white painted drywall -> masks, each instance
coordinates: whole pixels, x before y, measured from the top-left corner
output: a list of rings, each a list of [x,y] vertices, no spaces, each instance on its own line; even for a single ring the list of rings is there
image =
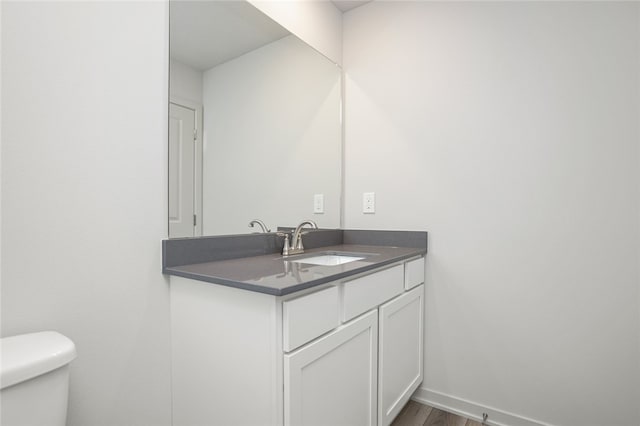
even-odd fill
[[[253,219],[262,219],[272,230],[279,226],[294,226],[305,218],[315,220],[320,227],[336,228],[340,227],[341,151],[340,99],[341,72],[338,67],[294,36],[290,35],[204,72],[203,235],[249,233],[248,223]],[[314,194],[324,194],[324,214],[313,214]]]
[[[167,62],[167,4],[158,2],[2,2],[2,336],[53,328],[70,337],[77,345],[78,358],[72,363],[68,420],[69,426],[166,425],[171,423],[168,283],[161,273],[161,240],[167,236]]]
[[[202,72],[175,60],[170,59],[170,75],[169,84],[170,96],[172,100],[178,100],[187,101],[193,104],[202,105]]]
[[[2,170],[2,119],[3,118],[2,111],[2,80],[1,76],[2,72],[2,33],[1,29],[2,17],[2,2],[0,2],[0,306],[1,308],[2,294],[1,292],[2,288],[2,243],[1,245],[2,237],[2,215],[3,217],[2,208],[2,179],[3,175]],[[0,314],[0,334],[1,332],[1,312]]]
[[[248,0],[251,4],[305,42],[316,49],[337,64],[342,64],[342,13],[331,1],[296,1],[264,0]]]
[[[372,2],[344,14],[344,67],[346,75],[346,228],[429,230],[424,395],[450,395],[453,408],[464,407],[463,399],[479,409],[491,407],[511,413],[512,424],[526,424],[525,417],[555,425],[640,425],[639,319],[640,116],[640,4],[599,2],[445,2]],[[362,192],[376,191],[376,214],[362,215]]]

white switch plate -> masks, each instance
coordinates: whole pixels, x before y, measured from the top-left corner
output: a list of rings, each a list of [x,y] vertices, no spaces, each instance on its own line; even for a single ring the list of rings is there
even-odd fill
[[[323,194],[315,194],[314,197],[314,211],[313,209],[314,214],[320,214],[324,213],[324,199]]]
[[[375,193],[373,192],[366,192],[368,193],[363,193],[363,213],[367,214],[371,214],[375,213]]]

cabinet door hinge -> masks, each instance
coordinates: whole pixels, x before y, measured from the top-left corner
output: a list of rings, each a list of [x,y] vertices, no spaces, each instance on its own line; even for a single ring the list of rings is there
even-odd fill
[[[196,226],[197,225],[197,221],[195,213],[193,216],[193,226]]]
[[[193,140],[196,141],[197,139],[197,129],[194,128],[193,131]]]

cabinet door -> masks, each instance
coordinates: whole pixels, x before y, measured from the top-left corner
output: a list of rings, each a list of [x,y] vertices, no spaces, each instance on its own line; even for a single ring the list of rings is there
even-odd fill
[[[375,425],[377,414],[377,326],[378,312],[374,310],[338,328],[333,332],[291,353],[284,356],[285,405],[285,425],[294,426],[342,426]]]
[[[379,356],[379,382],[378,425],[383,426],[389,425],[397,415],[423,380],[423,326],[424,286],[421,285],[381,306],[379,310],[380,343]]]

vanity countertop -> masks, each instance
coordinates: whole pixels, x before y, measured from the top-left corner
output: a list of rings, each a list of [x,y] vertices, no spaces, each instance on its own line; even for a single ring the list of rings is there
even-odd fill
[[[368,271],[400,261],[426,254],[426,248],[373,245],[341,244],[305,250],[304,254],[284,257],[279,253],[274,253],[256,256],[219,260],[176,266],[165,266],[163,273],[167,274],[274,295],[281,296]],[[294,259],[328,251],[359,253],[366,253],[366,258],[339,265],[327,266],[293,262]]]

